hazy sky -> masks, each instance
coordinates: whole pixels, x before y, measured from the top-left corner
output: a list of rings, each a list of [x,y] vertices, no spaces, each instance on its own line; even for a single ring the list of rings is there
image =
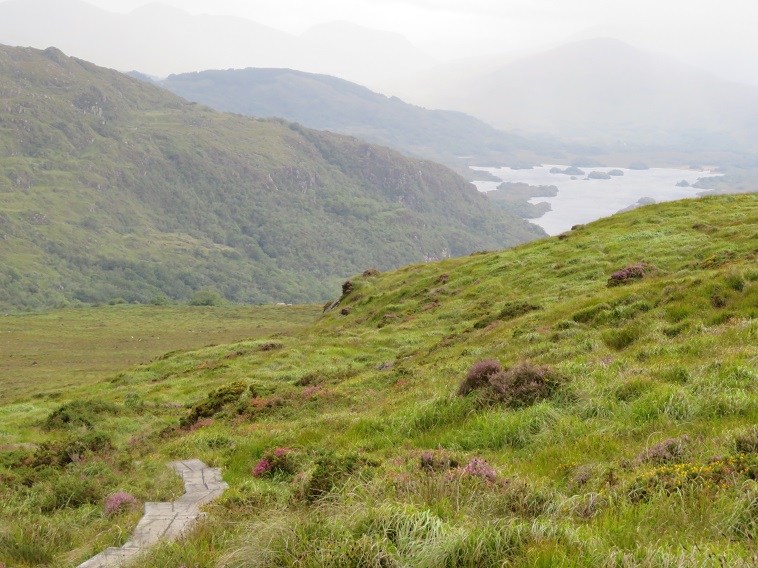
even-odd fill
[[[724,77],[758,85],[758,35],[754,30],[753,8],[749,0],[156,0],[79,0],[113,12],[127,13],[149,3],[161,3],[190,13],[238,16],[297,35],[317,24],[341,20],[381,30],[397,32],[439,62],[481,56],[515,56],[554,47],[569,41],[610,36],[641,48],[668,54]],[[119,68],[119,64],[96,56],[92,51],[73,50],[72,54],[90,58],[98,63]],[[78,32],[76,46],[86,42],[89,35]],[[151,71],[156,74],[189,70],[174,67],[169,70]],[[303,68],[310,71],[336,73],[330,69]],[[149,72],[145,63],[124,63],[130,69],[140,64]],[[365,84],[365,77],[345,77]],[[21,37],[24,30],[18,30],[8,36]],[[58,28],[56,38],[67,30]],[[75,44],[58,39],[65,46]],[[262,65],[254,61],[244,65]]]
[[[567,39],[609,35],[641,45],[687,57],[715,57],[758,58],[758,34],[754,33],[751,3],[743,0],[159,0],[189,12],[241,16],[293,33],[299,33],[319,22],[345,20],[379,29],[397,31],[434,56],[445,59],[453,57],[527,49],[561,42]],[[150,1],[146,0],[86,0],[92,4],[113,11],[127,12]]]

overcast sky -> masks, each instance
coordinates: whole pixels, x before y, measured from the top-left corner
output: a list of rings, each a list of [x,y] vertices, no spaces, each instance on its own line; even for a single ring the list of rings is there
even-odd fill
[[[237,16],[297,35],[320,23],[342,20],[380,30],[397,32],[439,62],[482,56],[515,56],[554,47],[570,41],[600,37],[616,38],[640,48],[665,53],[724,77],[758,85],[758,34],[754,29],[753,7],[749,0],[157,0],[79,0],[108,11],[126,13],[149,3],[161,3],[194,14]],[[90,58],[98,63],[120,68],[118,64],[87,51],[71,50],[72,54]],[[20,45],[25,45],[24,29],[15,28],[15,33],[6,32],[6,37],[17,37]],[[73,32],[79,45],[87,41],[91,33]],[[55,29],[56,38],[65,35],[66,28]],[[58,38],[63,47],[74,44]],[[185,69],[173,68],[167,72],[180,72]],[[333,72],[319,69],[303,69],[320,72]],[[13,0],[24,3],[32,0]]]
[[[240,16],[292,33],[300,33],[318,22],[345,20],[371,27],[399,32],[430,54],[443,59],[481,54],[491,54],[556,44],[569,39],[607,35],[688,58],[725,56],[758,58],[758,35],[754,31],[752,3],[746,0],[159,0],[189,12]],[[85,0],[110,11],[127,12],[150,1],[148,0]]]

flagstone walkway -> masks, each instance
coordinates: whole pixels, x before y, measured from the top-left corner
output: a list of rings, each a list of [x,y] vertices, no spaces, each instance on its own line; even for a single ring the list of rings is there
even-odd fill
[[[174,502],[147,502],[144,506],[144,514],[128,541],[121,548],[111,547],[78,566],[78,568],[113,568],[125,566],[139,554],[155,544],[160,540],[177,540],[201,514],[200,506],[210,502],[219,497],[228,486],[222,479],[220,468],[211,468],[201,461],[196,459],[172,462],[167,465],[181,476],[184,482],[185,494]]]

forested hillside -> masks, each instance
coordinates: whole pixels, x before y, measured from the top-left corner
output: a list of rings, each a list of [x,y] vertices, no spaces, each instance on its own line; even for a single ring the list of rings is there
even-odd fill
[[[462,168],[471,163],[479,165],[533,163],[540,160],[535,156],[558,155],[566,149],[555,140],[545,137],[528,137],[496,129],[465,113],[446,110],[433,110],[409,104],[396,97],[387,97],[362,86],[336,77],[286,69],[249,68],[206,71],[172,75],[156,83],[189,100],[209,105],[217,110],[232,112],[258,117],[280,117],[300,123],[308,127],[351,135],[367,141],[393,147],[413,156],[436,160],[452,167]]]
[[[143,302],[188,299],[195,291],[212,286],[230,300],[240,302],[295,302],[324,300],[343,277],[370,267],[383,269],[486,249],[506,247],[542,235],[540,229],[496,210],[459,176],[438,164],[408,159],[393,151],[342,136],[309,130],[280,120],[259,120],[212,111],[125,75],[66,56],[59,51],[1,47],[0,58],[0,308],[43,308],[73,302]]]

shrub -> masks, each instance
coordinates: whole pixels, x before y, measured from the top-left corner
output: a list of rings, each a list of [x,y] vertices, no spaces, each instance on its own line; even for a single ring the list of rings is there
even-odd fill
[[[272,466],[270,462],[266,458],[262,458],[258,463],[254,469],[252,473],[254,477],[261,477],[271,472]]]
[[[69,442],[62,449],[60,461],[63,463],[75,462],[79,460],[83,454],[88,452],[97,453],[113,449],[113,446],[109,436],[101,432],[93,432]]]
[[[342,296],[343,298],[347,296],[352,292],[354,288],[354,284],[352,281],[348,280],[349,281],[345,281],[342,285]]]
[[[465,378],[459,387],[457,395],[464,396],[489,384],[490,377],[502,371],[501,364],[496,360],[483,360],[474,364],[468,372]]]
[[[56,442],[47,442],[40,444],[28,461],[29,466],[37,468],[46,466],[53,467],[62,467],[70,463],[79,461],[86,452],[98,453],[113,449],[111,441],[108,435],[100,432],[92,432],[80,437]]]
[[[280,349],[284,347],[284,344],[277,342],[268,342],[260,345],[256,348],[260,351],[270,351]]]
[[[537,367],[528,363],[522,363],[512,368],[503,371],[492,377],[490,381],[491,389],[498,401],[513,407],[527,406],[550,397],[559,385],[560,382],[553,372],[545,367]]]
[[[456,457],[450,451],[440,448],[437,450],[431,450],[422,452],[419,457],[420,469],[427,472],[435,472],[446,471],[451,469],[458,468],[460,464]]]
[[[495,469],[487,463],[484,459],[474,457],[466,465],[457,469],[456,473],[462,477],[475,478],[483,480],[493,484],[498,479],[498,475]]]
[[[279,473],[289,475],[296,473],[298,464],[297,465],[296,455],[291,448],[284,447],[278,447],[274,449],[266,451],[261,459],[253,470],[253,477],[261,477],[268,474],[273,475]]]
[[[127,394],[124,400],[124,406],[129,409],[136,412],[141,412],[144,408],[144,403],[140,396],[136,393]]]
[[[194,431],[213,425],[213,418],[205,418],[199,420],[193,424],[189,427],[189,431],[193,432]]]
[[[734,442],[736,452],[741,453],[758,453],[758,428],[755,427],[747,432],[736,436]]]
[[[536,305],[523,301],[513,301],[506,303],[499,314],[499,319],[509,320],[532,311],[541,309],[541,306]]]
[[[726,306],[728,302],[727,298],[723,295],[718,293],[713,293],[710,298],[711,305],[715,308],[722,308]]]
[[[690,438],[686,435],[679,438],[673,438],[667,439],[644,451],[636,456],[635,462],[639,464],[644,463],[650,463],[658,465],[681,461],[685,455],[688,446],[690,442]]]
[[[105,500],[104,513],[108,516],[115,514],[127,508],[130,508],[136,504],[136,498],[127,492],[118,492],[111,495]]]
[[[238,401],[240,397],[247,389],[247,384],[241,381],[237,381],[223,386],[210,393],[205,400],[192,407],[188,416],[180,419],[180,427],[184,429],[188,429],[199,420],[203,418],[209,418],[220,412],[225,405]]]
[[[99,400],[79,399],[64,404],[48,415],[43,424],[43,428],[48,430],[55,429],[83,428],[92,429],[98,421],[98,416],[102,414],[118,414],[120,409],[117,405]]]
[[[607,282],[607,287],[613,287],[625,284],[628,284],[634,281],[642,279],[647,275],[647,273],[656,268],[655,266],[643,262],[637,264],[628,266],[613,273]]]
[[[208,289],[198,290],[193,295],[189,303],[192,306],[221,306],[223,303],[223,297],[217,290],[210,288]]]
[[[513,407],[527,406],[550,397],[561,383],[560,379],[549,369],[545,367],[537,367],[529,363],[521,363],[512,368],[502,368],[499,362],[493,360],[479,361],[471,368],[458,389],[458,394],[464,396],[474,391],[481,391],[485,400],[489,402],[500,403]]]
[[[42,509],[49,511],[54,509],[69,508],[75,508],[87,504],[97,504],[102,498],[101,487],[97,480],[77,475],[63,475],[55,479],[52,489],[52,493],[46,503],[43,504]]]
[[[316,458],[315,466],[311,471],[296,478],[295,482],[300,485],[299,493],[302,498],[311,501],[318,499],[328,493],[348,476],[356,471],[360,465],[357,454],[352,453],[346,454],[339,454],[329,451],[323,453]]]

